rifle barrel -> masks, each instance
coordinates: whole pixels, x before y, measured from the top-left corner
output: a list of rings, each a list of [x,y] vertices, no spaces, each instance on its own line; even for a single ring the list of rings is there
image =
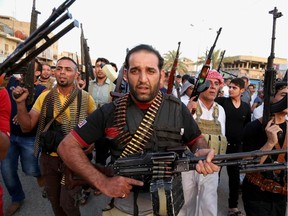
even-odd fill
[[[272,155],[276,154],[287,153],[287,149],[280,149],[276,150],[267,151],[257,150],[248,152],[244,152],[225,154],[215,155],[215,158],[214,156],[213,161],[231,160],[244,159],[242,158],[253,157],[259,157],[267,155]],[[204,160],[207,158],[204,156],[200,156],[202,157],[191,157],[190,160],[193,164],[193,162],[197,162],[200,160]]]
[[[213,52],[220,34],[222,29],[222,27],[221,26],[217,32],[217,35],[215,40],[212,46],[211,47],[209,52],[206,58],[206,60],[199,74],[194,88],[190,97],[190,98],[195,97],[194,101],[197,101],[200,93],[208,89],[210,85],[210,83],[205,82],[209,70]],[[192,113],[196,112],[194,111],[196,110],[192,110]]]
[[[167,92],[165,93],[170,94],[171,94],[173,89],[174,79],[176,78],[174,78],[176,71],[178,63],[179,54],[181,42],[178,42],[178,46],[175,57],[170,73],[168,83]]]
[[[271,49],[270,54],[267,60],[267,69],[265,70],[264,79],[264,100],[263,113],[262,124],[265,128],[267,124],[270,119],[271,115],[271,109],[270,109],[272,97],[274,96],[275,92],[276,72],[276,71],[273,67],[273,63],[275,55],[274,50],[276,36],[275,38],[276,28],[276,19],[282,16],[282,13],[278,11],[276,7],[274,7],[274,10],[268,12],[273,15],[272,35],[271,42]]]
[[[34,54],[33,47],[44,38],[49,41],[49,46],[42,46],[48,48],[52,43],[56,42],[55,38],[59,38],[65,34],[61,34],[65,32],[67,33],[68,29],[57,35],[58,36],[51,40],[49,40],[48,36],[49,33],[69,18],[72,18],[71,14],[67,13],[63,16],[57,20],[56,19],[76,0],[67,0],[56,9],[53,9],[52,13],[46,21],[41,25],[23,42],[19,44],[16,48],[5,60],[5,61],[0,64],[0,75],[4,74],[9,75],[16,72],[14,68],[20,68],[14,64],[26,53],[31,50]],[[25,64],[30,61],[42,52],[35,52],[37,55],[30,56],[31,58],[25,62]],[[43,51],[45,49],[40,49]],[[25,65],[23,64],[19,63],[21,65]]]
[[[32,52],[24,59],[20,62],[18,64],[14,64],[12,67],[5,71],[8,76],[17,71],[22,67],[24,66],[30,61],[38,55],[45,50],[54,43],[60,38],[68,32],[75,27],[78,27],[79,25],[77,20],[75,20],[72,22],[67,26],[51,38],[50,39],[46,39],[46,43],[43,44]],[[0,74],[2,74],[2,71],[0,71]]]

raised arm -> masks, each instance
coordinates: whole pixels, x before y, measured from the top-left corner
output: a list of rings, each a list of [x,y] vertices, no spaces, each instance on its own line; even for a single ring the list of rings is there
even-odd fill
[[[28,112],[26,107],[26,103],[25,101],[29,94],[28,90],[19,86],[18,86],[12,91],[13,95],[19,95],[18,96],[20,97],[17,98],[14,96],[13,97],[17,105],[17,119],[21,128],[21,129],[25,134],[25,132],[29,132],[34,128],[38,121],[40,116],[40,112],[36,112],[35,110],[31,109],[30,112]]]
[[[123,197],[127,196],[134,185],[142,186],[143,184],[142,182],[129,178],[118,176],[112,177],[108,177],[103,174],[94,167],[89,160],[82,149],[82,146],[70,132],[63,140],[58,147],[57,151],[60,156],[66,165],[73,171],[81,176],[85,179],[92,185],[100,190],[104,194],[110,197]]]

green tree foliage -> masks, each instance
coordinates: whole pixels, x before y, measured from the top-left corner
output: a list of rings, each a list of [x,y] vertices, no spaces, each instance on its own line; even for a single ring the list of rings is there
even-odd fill
[[[219,65],[221,58],[221,50],[214,50],[212,54],[211,63],[211,69],[217,69]],[[206,61],[209,51],[207,50],[204,56],[202,56],[198,57],[198,60],[193,64],[198,65],[203,65]],[[223,62],[222,63],[223,65]]]
[[[176,53],[178,51],[174,50],[173,51],[169,51],[169,52],[164,54],[164,64],[163,68],[165,71],[169,71],[171,70],[175,59]],[[185,74],[188,70],[188,69],[185,63],[183,62],[183,58],[179,58],[178,60],[177,69],[176,71],[180,73],[181,75]],[[180,52],[179,57],[181,54]]]

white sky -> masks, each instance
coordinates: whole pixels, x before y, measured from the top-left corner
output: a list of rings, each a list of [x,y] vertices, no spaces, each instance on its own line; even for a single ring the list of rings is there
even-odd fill
[[[69,11],[72,15],[73,19],[65,22],[59,30],[63,28],[75,19],[83,24],[84,34],[88,41],[91,58],[105,57],[114,62],[120,67],[125,58],[126,48],[131,48],[141,43],[151,44],[163,54],[171,50],[177,50],[178,42],[181,41],[180,57],[186,57],[195,61],[198,56],[203,56],[206,50],[211,47],[216,37],[217,30],[222,26],[222,30],[215,49],[226,50],[225,57],[237,55],[252,55],[266,58],[270,55],[271,49],[272,26],[273,18],[269,11],[277,7],[278,11],[282,12],[283,16],[277,19],[276,24],[275,57],[288,59],[288,0],[203,0],[199,1],[185,0],[103,0],[77,0],[70,6]],[[30,21],[31,10],[33,0],[0,0],[0,14],[12,16],[21,21]],[[59,40],[59,51],[67,51],[80,53],[80,27],[71,30]],[[42,13],[38,17],[38,24],[42,24],[50,15],[53,8],[57,8],[65,0],[36,0],[36,9]]]

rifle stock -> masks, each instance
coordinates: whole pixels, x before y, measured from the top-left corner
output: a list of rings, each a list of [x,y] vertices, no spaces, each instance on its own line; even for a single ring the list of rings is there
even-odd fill
[[[205,81],[209,71],[212,58],[212,55],[217,42],[219,36],[222,30],[222,26],[217,32],[217,35],[213,45],[212,46],[206,58],[206,60],[199,74],[190,98],[195,97],[193,101],[197,101],[200,93],[208,89],[210,85],[210,83]],[[192,112],[194,111],[193,109]]]
[[[181,42],[178,42],[178,46],[175,57],[171,70],[169,76],[168,83],[167,92],[165,93],[170,94],[171,94],[173,89],[174,79],[175,81],[175,75],[178,63],[179,55],[179,53]]]

